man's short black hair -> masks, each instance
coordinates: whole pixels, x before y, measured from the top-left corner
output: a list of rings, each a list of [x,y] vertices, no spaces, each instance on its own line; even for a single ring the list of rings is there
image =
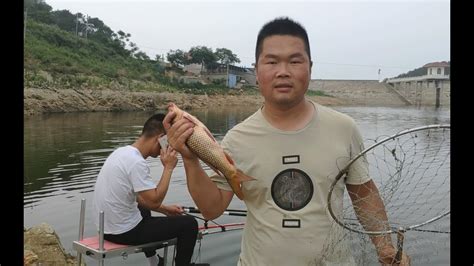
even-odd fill
[[[302,25],[295,21],[287,17],[279,17],[266,23],[259,32],[257,39],[255,55],[255,64],[257,64],[260,53],[261,55],[263,42],[265,38],[275,35],[288,35],[301,38],[304,42],[305,48],[311,62],[311,56],[309,42],[307,33],[305,29]]]
[[[165,115],[166,114],[159,113],[155,114],[148,119],[145,123],[143,127],[141,135],[145,137],[151,137],[156,136],[162,133],[165,133],[165,130],[162,122],[163,122]]]

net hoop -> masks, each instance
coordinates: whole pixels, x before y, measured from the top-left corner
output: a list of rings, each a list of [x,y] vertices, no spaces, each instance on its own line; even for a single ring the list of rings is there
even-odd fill
[[[420,227],[438,220],[450,214],[450,210],[446,212],[436,216],[424,222],[417,224],[405,227],[401,227],[393,229],[382,231],[369,231],[361,230],[349,227],[348,225],[338,219],[332,210],[331,199],[333,191],[337,183],[341,178],[345,176],[349,168],[355,161],[374,148],[384,143],[406,134],[429,129],[450,129],[450,124],[438,124],[434,125],[430,125],[418,127],[413,128],[401,131],[391,136],[385,138],[378,142],[377,142],[365,149],[348,162],[346,166],[341,170],[339,172],[332,184],[331,184],[327,199],[328,207],[329,212],[332,218],[341,226],[351,231],[358,233],[372,235],[377,235],[390,234],[397,233],[401,231],[406,231]]]

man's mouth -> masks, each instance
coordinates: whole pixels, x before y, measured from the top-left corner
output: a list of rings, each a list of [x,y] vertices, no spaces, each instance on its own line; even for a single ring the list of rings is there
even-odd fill
[[[278,84],[274,86],[275,89],[279,91],[287,91],[293,88],[292,84],[288,83],[280,83],[282,84]]]
[[[291,88],[293,87],[292,84],[288,83],[280,83],[282,84],[278,84],[273,87],[275,88]]]

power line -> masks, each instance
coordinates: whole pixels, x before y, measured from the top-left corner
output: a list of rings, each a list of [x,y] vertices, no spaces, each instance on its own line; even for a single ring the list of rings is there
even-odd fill
[[[341,63],[324,62],[318,61],[314,61],[314,63],[319,64],[324,64],[337,65],[352,66],[369,67],[386,68],[398,68],[402,69],[411,68],[413,67],[404,66],[406,67],[397,66],[393,66],[375,65],[365,65],[359,64]]]
[[[345,63],[326,62],[324,62],[315,60],[315,61],[312,62],[315,64],[323,64],[332,65],[351,66],[364,67],[383,68],[395,68],[404,69],[409,68],[413,68],[415,67],[404,66],[406,67],[400,66],[394,66],[376,65],[367,65],[363,64]],[[254,57],[243,56],[239,56],[239,58],[252,59],[253,61]]]

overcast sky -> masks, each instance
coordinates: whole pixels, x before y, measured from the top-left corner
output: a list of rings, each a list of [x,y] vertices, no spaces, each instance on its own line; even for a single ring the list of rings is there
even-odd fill
[[[301,23],[308,32],[313,62],[312,79],[369,79],[373,80],[396,76],[422,66],[426,63],[440,61],[450,61],[450,2],[446,0],[402,1],[314,1],[262,1],[230,0],[212,1],[114,0],[45,0],[55,10],[67,9],[72,13],[79,12],[100,19],[115,32],[121,30],[131,34],[131,41],[152,58],[157,54],[164,55],[171,50],[181,49],[187,51],[194,46],[206,46],[212,48],[227,48],[233,51],[241,61],[240,66],[250,67],[254,63],[255,43],[258,32],[262,25],[278,16],[287,16]]]

